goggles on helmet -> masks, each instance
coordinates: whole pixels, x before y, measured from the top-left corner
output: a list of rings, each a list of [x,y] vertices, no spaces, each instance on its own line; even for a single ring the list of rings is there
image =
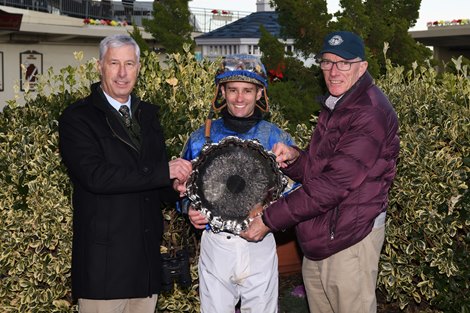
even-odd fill
[[[218,84],[230,81],[248,81],[262,86],[267,88],[267,77],[265,68],[258,57],[250,55],[243,55],[239,54],[237,55],[229,55],[224,58],[215,78],[216,84]]]

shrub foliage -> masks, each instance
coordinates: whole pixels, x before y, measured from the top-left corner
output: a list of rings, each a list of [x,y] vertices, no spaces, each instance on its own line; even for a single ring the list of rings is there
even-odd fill
[[[392,189],[385,246],[382,255],[379,279],[380,287],[387,295],[389,301],[398,300],[402,309],[412,301],[419,303],[425,302],[446,312],[470,312],[470,301],[468,296],[470,271],[469,245],[470,241],[470,206],[468,190],[470,158],[470,82],[468,78],[467,66],[461,67],[461,59],[453,60],[457,69],[457,74],[445,74],[441,77],[431,68],[413,66],[412,70],[405,72],[402,67],[391,67],[389,62],[387,76],[379,82],[382,88],[395,106],[400,121],[401,145],[397,176]]]
[[[448,312],[469,312],[470,304],[466,292],[469,288],[469,268],[470,218],[469,197],[470,85],[465,66],[461,67],[458,58],[455,62],[456,73],[439,75],[430,67],[416,67],[407,72],[401,67],[388,66],[387,75],[377,82],[390,98],[399,115],[402,145],[397,176],[392,190],[388,215],[386,240],[380,264],[379,287],[389,301],[398,302],[403,309],[410,303],[429,306]],[[26,94],[26,103],[23,107],[11,100],[0,116],[0,312],[74,312],[76,308],[70,296],[70,276],[72,211],[70,197],[72,188],[61,161],[58,149],[57,118],[65,107],[88,93],[90,83],[99,79],[92,60],[62,69],[56,75],[52,70],[39,81],[36,98]],[[216,65],[212,63],[197,62],[187,46],[184,54],[168,54],[166,63],[161,66],[155,53],[145,53],[136,92],[144,99],[160,105],[162,123],[165,130],[170,157],[178,156],[189,133],[202,124],[207,115],[214,90],[213,81]],[[193,286],[185,291],[177,287],[171,293],[160,295],[158,306],[160,312],[198,312],[196,255],[198,239],[187,222],[170,207],[164,210],[166,224],[162,252],[169,252],[185,245],[192,246],[192,264]],[[296,130],[294,136],[301,147],[308,142],[311,131],[309,126],[291,121],[290,128]],[[277,111],[270,118],[287,129],[288,124]]]

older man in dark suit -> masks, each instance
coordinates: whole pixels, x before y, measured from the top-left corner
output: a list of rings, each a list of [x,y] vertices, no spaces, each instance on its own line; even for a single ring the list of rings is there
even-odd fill
[[[189,161],[178,159],[168,162],[163,134],[158,118],[158,107],[143,101],[131,94],[137,79],[140,67],[139,59],[140,51],[135,41],[127,35],[115,35],[106,38],[101,42],[98,66],[102,81],[91,85],[91,94],[66,108],[59,120],[60,150],[74,188],[73,199],[73,229],[72,290],[74,298],[78,299],[80,312],[154,312],[161,283],[161,269],[160,246],[163,224],[160,208],[162,201],[175,201],[179,195],[173,191],[171,180],[185,178],[192,169]]]

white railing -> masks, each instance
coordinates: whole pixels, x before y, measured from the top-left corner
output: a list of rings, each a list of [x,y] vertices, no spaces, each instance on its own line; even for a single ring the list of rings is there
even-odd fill
[[[99,1],[93,0],[0,0],[0,5],[15,7],[32,10],[69,16],[81,18],[109,19],[134,23],[139,26],[142,26],[142,19],[152,19],[153,2],[128,0],[116,1],[103,0]],[[209,32],[250,14],[250,12],[214,10],[197,8],[190,8],[191,14],[191,22],[196,32]]]

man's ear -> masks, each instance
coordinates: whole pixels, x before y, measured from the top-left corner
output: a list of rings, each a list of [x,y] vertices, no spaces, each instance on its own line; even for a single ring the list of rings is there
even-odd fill
[[[366,72],[368,67],[368,62],[366,61],[364,61],[360,63],[360,69],[359,67],[360,75],[358,76],[361,76]]]
[[[260,100],[261,97],[263,92],[263,88],[258,86],[256,87],[257,91],[256,101],[257,99],[257,101]]]
[[[225,100],[226,99],[225,94],[225,85],[224,84],[220,86],[220,90],[222,94],[222,96]]]
[[[100,60],[97,60],[96,64],[96,68],[101,78],[102,74],[102,68]]]

